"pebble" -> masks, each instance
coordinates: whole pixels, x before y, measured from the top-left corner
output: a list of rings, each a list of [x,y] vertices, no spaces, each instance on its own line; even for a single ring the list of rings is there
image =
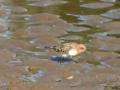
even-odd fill
[[[67,80],[71,80],[75,77],[73,75],[66,78]]]
[[[72,82],[70,85],[70,87],[75,87],[80,86],[81,82],[82,81],[78,81],[76,82]]]
[[[56,78],[55,81],[57,82],[61,82],[63,80],[60,78]]]

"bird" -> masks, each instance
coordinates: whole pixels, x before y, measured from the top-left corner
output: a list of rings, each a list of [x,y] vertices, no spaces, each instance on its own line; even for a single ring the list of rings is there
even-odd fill
[[[55,55],[51,56],[51,60],[54,61],[56,61],[60,63],[60,64],[64,62],[74,61],[73,60],[72,58],[78,55],[80,55],[80,54],[85,52],[86,50],[86,46],[83,44],[72,42],[68,43],[65,43],[60,45],[54,46],[48,46],[44,47],[47,49],[51,49],[57,53],[57,55]]]
[[[86,51],[86,46],[83,44],[75,43],[71,42],[73,43],[67,43],[63,44],[63,49],[65,53],[66,54],[62,54],[62,56],[71,56],[72,57],[80,54]]]
[[[65,43],[58,46],[54,46],[46,47],[47,49],[51,49],[56,52],[60,54],[61,56],[66,57],[72,57],[80,54],[85,52],[86,50],[86,46],[83,44],[72,42],[68,43]]]

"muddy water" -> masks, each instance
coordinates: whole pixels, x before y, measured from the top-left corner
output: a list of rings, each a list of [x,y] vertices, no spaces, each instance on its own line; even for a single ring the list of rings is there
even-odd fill
[[[0,0],[0,90],[120,90],[120,29],[120,0],[64,0],[66,1],[58,0]],[[50,46],[59,45],[68,42],[74,42],[81,43],[85,44],[87,48],[86,52],[73,58],[74,61],[60,64],[51,60],[50,57],[56,55],[60,54],[47,50],[43,47]]]

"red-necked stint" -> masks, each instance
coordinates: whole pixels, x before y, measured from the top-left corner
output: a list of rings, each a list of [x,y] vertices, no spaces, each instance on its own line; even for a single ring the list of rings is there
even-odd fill
[[[80,54],[86,51],[86,46],[83,44],[75,43],[71,42],[73,43],[65,43],[59,47],[59,45],[57,48],[57,46],[53,48],[56,52],[60,53],[63,57],[71,56],[72,57]]]

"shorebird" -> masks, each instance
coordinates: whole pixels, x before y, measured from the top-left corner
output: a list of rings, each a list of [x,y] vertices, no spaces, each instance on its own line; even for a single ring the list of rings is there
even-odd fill
[[[72,43],[65,43],[59,46],[54,46],[50,47],[51,50],[52,48],[55,52],[60,53],[61,56],[66,57],[70,57],[68,56],[72,57],[80,54],[86,51],[86,46],[83,44],[76,43],[70,42]]]
[[[61,45],[57,46],[49,46],[51,47],[48,46],[44,48],[51,49],[57,53],[59,55],[55,55],[51,56],[51,60],[56,61],[60,63],[72,61],[72,57],[79,55],[82,53],[84,53],[86,50],[86,46],[83,44],[76,43],[70,42],[72,43],[65,43]]]

